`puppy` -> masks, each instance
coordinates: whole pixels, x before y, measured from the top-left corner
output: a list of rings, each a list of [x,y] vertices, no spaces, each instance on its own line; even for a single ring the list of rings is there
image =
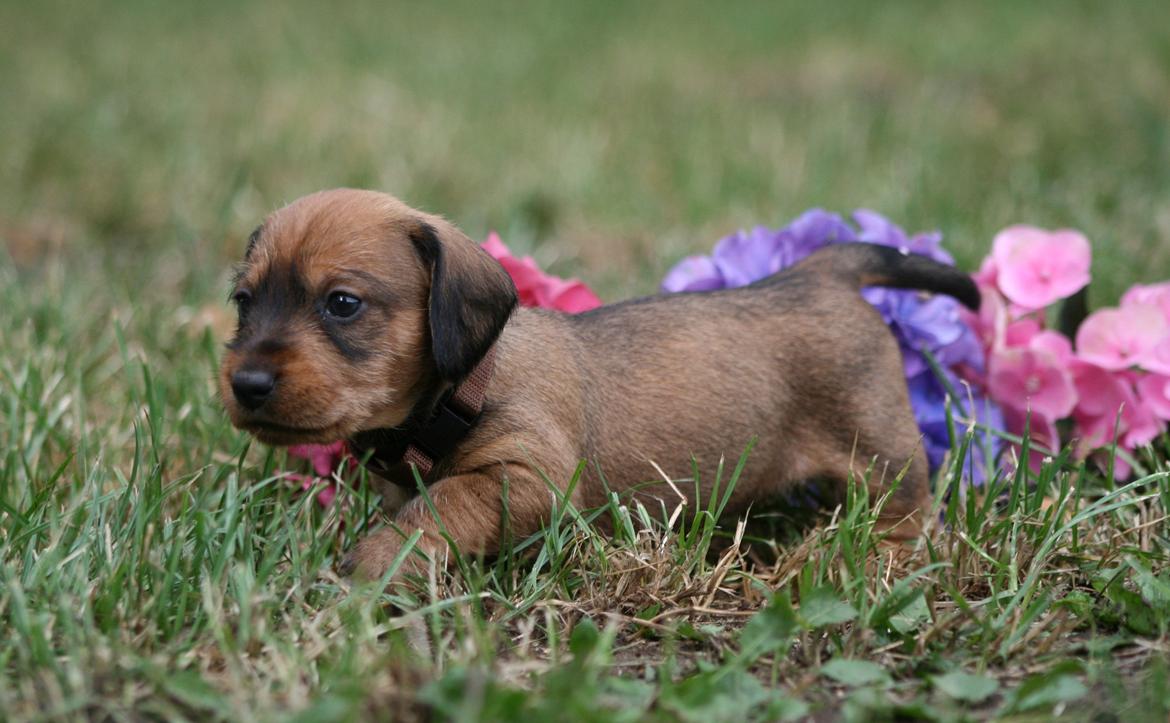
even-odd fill
[[[587,464],[570,500],[581,509],[602,505],[609,491],[674,504],[677,493],[663,482],[659,469],[693,495],[691,458],[697,459],[704,500],[721,457],[736,459],[754,437],[758,440],[729,501],[730,511],[779,494],[806,480],[822,480],[840,495],[851,477],[867,480],[871,500],[886,496],[880,523],[895,540],[915,537],[928,496],[928,468],[910,405],[898,346],[877,312],[857,292],[865,285],[882,285],[950,294],[974,309],[980,295],[968,275],[923,257],[863,243],[828,246],[798,265],[747,287],[714,292],[656,296],[617,303],[578,315],[518,308],[515,287],[500,265],[449,222],[380,193],[342,189],[311,194],[274,213],[252,234],[234,288],[240,323],[222,361],[219,389],[232,423],[267,444],[284,445],[348,440],[376,473],[402,488],[392,524],[362,539],[342,566],[366,579],[383,576],[401,551],[405,536],[420,530],[419,551],[443,559],[449,539],[464,553],[496,554],[503,538],[529,536],[548,519],[555,497],[550,482],[564,492],[582,460]],[[434,509],[416,492],[416,472]]]

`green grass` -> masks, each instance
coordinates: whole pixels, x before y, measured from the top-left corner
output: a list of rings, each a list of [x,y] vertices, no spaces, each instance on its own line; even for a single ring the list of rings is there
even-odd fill
[[[1030,480],[1010,475],[988,494],[940,502],[943,524],[920,547],[893,555],[874,541],[870,501],[859,500],[802,536],[763,521],[714,523],[719,499],[705,512],[611,506],[597,512],[560,507],[555,524],[499,561],[472,561],[391,598],[338,579],[332,565],[377,516],[358,479],[346,507],[322,510],[277,477],[287,462],[233,431],[215,401],[212,381],[222,339],[229,268],[263,213],[305,192],[340,184],[376,187],[451,217],[477,238],[492,229],[555,272],[582,276],[610,299],[652,291],[671,263],[741,225],[780,224],[808,206],[876,209],[914,230],[940,228],[963,265],[974,267],[997,229],[1013,221],[1082,228],[1095,243],[1093,304],[1110,304],[1130,283],[1170,278],[1170,12],[1155,3],[842,3],[825,10],[798,3],[380,4],[50,3],[0,4],[0,627],[0,719],[116,718],[331,719],[394,717],[721,720],[820,717],[1083,719],[1110,712],[1125,720],[1165,720],[1169,708],[1170,584],[1167,467],[1155,457],[1145,460],[1152,474],[1122,487],[1061,458]],[[590,515],[613,517],[617,535],[599,535]],[[734,458],[720,482],[734,485]]]

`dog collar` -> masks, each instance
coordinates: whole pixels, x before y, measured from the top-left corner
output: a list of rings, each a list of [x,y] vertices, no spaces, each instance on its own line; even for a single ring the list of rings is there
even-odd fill
[[[427,479],[437,463],[450,454],[475,425],[481,416],[488,385],[494,372],[496,348],[494,344],[468,376],[452,390],[443,396],[425,421],[409,422],[402,428],[386,428],[360,432],[349,440],[353,455],[359,459],[366,458],[365,466],[371,472],[401,487],[412,489],[416,487],[413,468],[417,468],[419,475],[428,486],[431,481]]]

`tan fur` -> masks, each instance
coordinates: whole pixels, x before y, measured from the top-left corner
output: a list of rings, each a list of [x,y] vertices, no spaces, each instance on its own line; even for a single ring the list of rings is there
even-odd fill
[[[885,506],[883,516],[897,538],[914,536],[928,495],[927,466],[902,375],[900,350],[879,316],[851,286],[813,264],[792,283],[728,292],[652,297],[576,317],[541,310],[517,309],[499,336],[496,368],[480,423],[437,470],[440,478],[428,489],[444,526],[464,553],[495,553],[502,538],[502,479],[507,478],[512,537],[534,533],[548,519],[553,497],[543,477],[564,489],[580,459],[590,463],[573,499],[581,508],[602,504],[606,493],[598,469],[611,490],[673,505],[677,498],[655,469],[655,462],[689,495],[692,454],[699,462],[702,482],[709,486],[721,457],[733,464],[753,437],[759,438],[731,500],[732,511],[782,493],[806,479],[825,479],[841,491],[846,480],[876,462],[869,489],[873,499],[887,492],[898,471],[909,465],[904,481]],[[280,368],[277,392],[266,408],[251,414],[233,401],[230,383],[232,372],[263,349],[229,351],[222,362],[221,393],[233,423],[274,444],[325,442],[367,429],[398,425],[436,386],[427,320],[429,272],[407,235],[420,220],[436,227],[445,252],[474,270],[483,251],[449,223],[411,209],[387,195],[341,189],[308,196],[275,213],[266,222],[239,282],[243,288],[295,263],[311,296],[326,295],[342,279],[359,297],[369,289],[346,273],[358,268],[384,282],[394,297],[359,320],[369,333],[368,356],[359,362],[344,358],[303,313],[272,332],[281,345],[270,358]],[[359,542],[349,562],[362,577],[380,576],[401,549],[401,535],[389,526]],[[399,498],[393,524],[404,533],[423,530],[422,549],[435,555],[445,551],[439,526],[420,497]],[[273,432],[262,425],[269,418],[321,430],[304,434]]]

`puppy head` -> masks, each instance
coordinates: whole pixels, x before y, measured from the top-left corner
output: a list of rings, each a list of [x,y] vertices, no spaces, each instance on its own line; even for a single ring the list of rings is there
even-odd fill
[[[362,430],[401,425],[418,402],[444,385],[457,383],[474,368],[500,333],[517,302],[516,290],[505,271],[472,241],[444,219],[413,210],[390,196],[367,191],[335,190],[309,195],[274,213],[252,235],[232,293],[240,314],[236,337],[228,344],[219,375],[220,395],[233,424],[269,444],[321,443],[346,438]]]

